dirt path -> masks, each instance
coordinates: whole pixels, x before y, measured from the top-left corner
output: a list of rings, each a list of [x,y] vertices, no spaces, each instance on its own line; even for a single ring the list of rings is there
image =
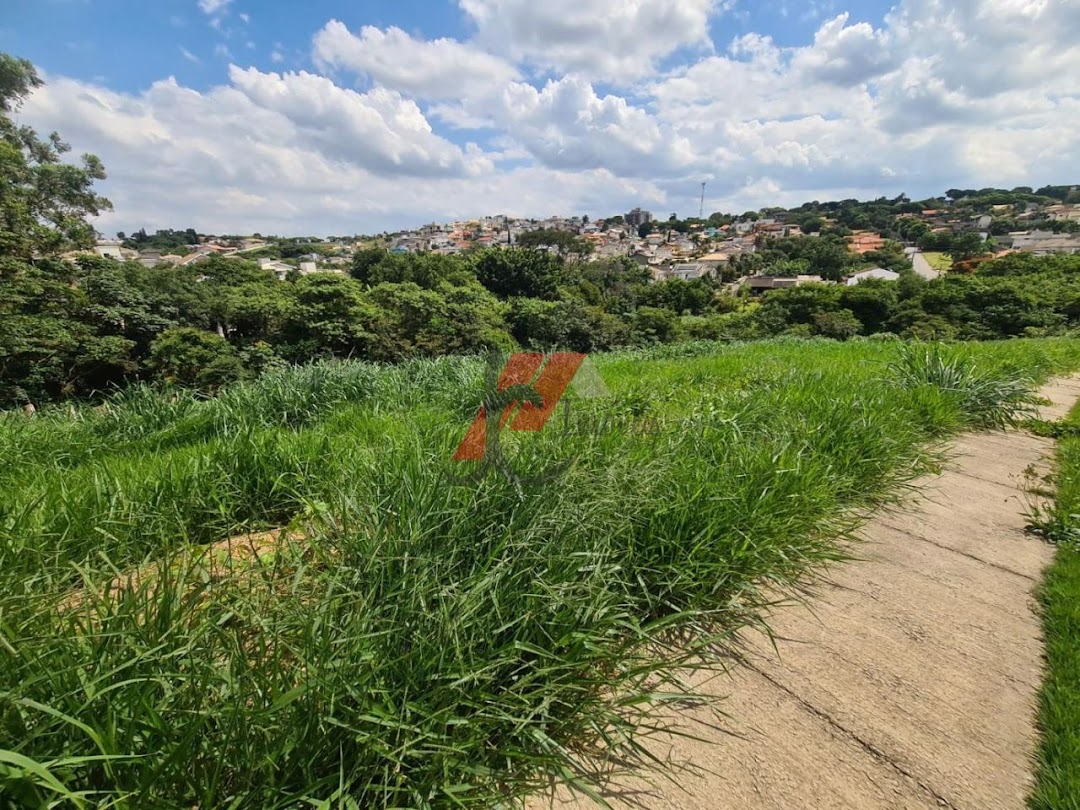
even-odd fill
[[[787,607],[772,617],[780,656],[766,643],[752,647],[750,663],[727,677],[713,679],[705,689],[729,697],[722,703],[736,738],[694,723],[711,721],[711,715],[684,712],[686,731],[711,739],[707,744],[679,738],[654,746],[655,754],[695,766],[707,773],[679,772],[673,782],[623,784],[623,794],[611,798],[613,806],[692,810],[866,808],[956,808],[960,810],[1022,809],[1031,784],[1030,762],[1035,746],[1034,702],[1041,675],[1041,637],[1031,593],[1053,550],[1024,532],[1025,470],[1045,469],[1053,442],[1016,432],[966,435],[954,442],[955,460],[943,474],[920,481],[921,500],[875,518],[860,533],[869,542],[858,550],[864,561],[839,567],[810,608]],[[1055,404],[1044,409],[1044,418],[1061,418],[1080,395],[1080,376],[1045,387],[1043,394]],[[590,801],[560,797],[535,802],[534,808],[592,807]]]

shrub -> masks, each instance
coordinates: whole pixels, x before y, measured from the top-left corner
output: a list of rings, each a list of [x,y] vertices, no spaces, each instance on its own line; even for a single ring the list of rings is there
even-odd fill
[[[889,365],[890,376],[895,384],[907,390],[930,388],[939,390],[955,401],[958,408],[965,416],[968,424],[977,427],[988,428],[1015,425],[1034,414],[1038,401],[1033,383],[1029,378],[1010,372],[979,367],[968,348],[939,343],[899,344],[899,355]]]

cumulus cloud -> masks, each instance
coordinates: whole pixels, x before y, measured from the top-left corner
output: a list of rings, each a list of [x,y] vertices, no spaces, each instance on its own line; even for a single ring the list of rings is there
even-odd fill
[[[198,0],[198,6],[203,13],[211,16],[223,12],[231,4],[232,0]]]
[[[853,86],[872,80],[896,67],[899,58],[891,46],[891,38],[888,33],[875,29],[866,22],[848,25],[849,13],[843,13],[825,24],[816,32],[812,46],[797,52],[795,67],[805,72],[807,76],[843,86]]]
[[[386,87],[427,99],[458,98],[487,90],[518,78],[518,72],[511,64],[478,48],[447,38],[425,41],[415,39],[399,28],[391,27],[385,30],[370,26],[364,26],[356,36],[343,23],[332,19],[314,37],[313,52],[316,62],[322,66],[347,69],[367,76]]]
[[[79,150],[99,153],[111,175],[106,187],[117,208],[104,222],[122,229],[190,224],[201,229],[292,233],[361,232],[479,214],[609,213],[642,204],[660,211],[696,212],[700,181],[707,180],[709,210],[737,210],[818,199],[937,194],[946,188],[1076,181],[1080,171],[1080,87],[1068,79],[1080,74],[1080,5],[1053,0],[904,0],[875,24],[835,12],[797,45],[780,44],[760,31],[713,43],[708,36],[727,4],[708,0],[628,0],[616,6],[602,0],[457,0],[472,25],[469,38],[427,40],[393,27],[352,30],[332,19],[311,42],[317,71],[273,72],[232,64],[222,85],[199,91],[165,78],[140,93],[123,93],[56,76],[25,105],[20,117],[40,130],[58,130]],[[222,14],[225,0],[201,0],[203,12]],[[303,64],[301,55],[289,51],[288,64]],[[286,58],[277,42],[270,60]]]
[[[523,61],[554,72],[576,72],[591,78],[620,83],[636,80],[649,74],[659,59],[684,46],[709,47],[708,27],[710,15],[729,3],[718,0],[623,0],[617,3],[601,0],[458,0],[460,6],[477,28],[477,41],[485,47],[516,61]]]
[[[317,145],[321,153],[381,174],[415,176],[460,175],[474,169],[474,161],[459,147],[436,135],[416,103],[391,90],[376,88],[364,94],[338,87],[329,78],[305,72],[277,74],[230,66],[230,77],[234,87],[262,111],[274,112],[281,116],[293,142]],[[285,133],[280,129],[276,134],[279,138]]]
[[[308,74],[278,74],[232,68],[233,83],[201,93],[166,78],[136,96],[60,77],[48,77],[48,84],[29,99],[21,114],[42,129],[62,131],[79,149],[98,153],[110,173],[102,188],[116,208],[97,222],[100,230],[189,226],[210,232],[271,232],[290,234],[373,232],[415,222],[475,216],[478,208],[518,215],[595,210],[606,205],[661,200],[664,195],[650,182],[623,178],[603,169],[563,172],[533,165],[498,171],[490,156],[471,145],[461,149],[433,134],[414,105],[385,89],[362,94],[335,87],[328,80]],[[330,143],[336,136],[349,145]]]
[[[558,169],[584,169],[601,167],[629,177],[649,176],[659,171],[677,170],[693,163],[695,157],[687,141],[671,128],[662,125],[654,116],[617,95],[600,96],[589,82],[579,76],[568,76],[557,80],[549,80],[541,90],[526,82],[511,82],[499,93],[481,98],[478,103],[436,108],[435,114],[462,127],[491,127],[505,132],[543,165]]]

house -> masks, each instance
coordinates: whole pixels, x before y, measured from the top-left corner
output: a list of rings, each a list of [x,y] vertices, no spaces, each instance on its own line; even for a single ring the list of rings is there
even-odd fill
[[[98,240],[94,247],[94,253],[99,256],[123,260],[122,247],[122,243],[118,240]]]
[[[188,267],[200,262],[207,260],[211,254],[200,252],[189,254],[180,258],[180,260],[176,265],[180,267]]]
[[[740,283],[749,288],[752,294],[759,294],[769,290],[793,288],[812,283],[823,283],[824,279],[818,275],[799,275],[794,277],[753,276],[742,279]]]
[[[846,286],[854,286],[863,281],[870,279],[878,279],[886,281],[895,281],[899,279],[898,273],[881,268],[874,268],[854,274],[846,280]]]
[[[882,249],[885,241],[879,234],[871,232],[861,231],[856,231],[848,239],[849,250],[853,253],[861,255]]]
[[[684,281],[689,281],[701,278],[710,275],[711,271],[701,263],[680,263],[673,265],[663,273],[664,278],[669,279],[678,279]]]
[[[1031,231],[1010,233],[1003,243],[1011,241],[1011,246],[1014,250],[1032,253],[1036,255],[1063,254],[1080,254],[1080,236],[1057,234],[1052,231]]]
[[[713,273],[716,273],[721,267],[726,266],[731,259],[733,254],[728,252],[714,252],[704,255],[699,259],[699,263],[701,264]]]
[[[1046,210],[1047,217],[1053,221],[1080,222],[1080,206],[1068,205],[1058,205],[1054,206],[1049,206]]]
[[[260,269],[268,270],[274,274],[279,281],[283,281],[287,279],[289,273],[296,269],[290,265],[278,260],[267,258],[260,258],[258,262]]]

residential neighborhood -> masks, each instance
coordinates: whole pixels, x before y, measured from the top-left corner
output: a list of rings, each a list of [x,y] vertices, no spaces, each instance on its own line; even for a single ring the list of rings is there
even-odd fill
[[[424,225],[412,230],[370,237],[288,240],[311,249],[284,257],[278,248],[282,241],[255,235],[241,237],[197,235],[197,242],[170,251],[130,248],[130,239],[100,239],[93,250],[98,256],[138,261],[145,266],[190,267],[215,256],[251,259],[280,279],[320,272],[346,273],[356,251],[378,247],[392,254],[459,254],[474,250],[514,248],[525,242],[542,250],[560,250],[534,238],[540,233],[572,234],[577,240],[574,256],[584,263],[624,258],[648,269],[652,281],[713,278],[736,282],[754,292],[826,281],[811,273],[770,274],[768,266],[742,273],[739,258],[754,255],[772,239],[817,238],[824,232],[845,233],[849,253],[872,260],[893,243],[900,243],[913,270],[929,280],[941,273],[940,251],[922,250],[917,234],[940,240],[967,234],[977,235],[983,259],[1020,251],[1037,255],[1080,254],[1080,204],[998,204],[973,211],[957,202],[942,200],[940,206],[897,215],[897,233],[885,233],[872,229],[846,229],[836,218],[824,217],[805,233],[796,213],[774,208],[737,217],[714,215],[707,220],[680,220],[674,214],[667,221],[638,206],[627,213],[593,220],[586,216],[555,216],[528,219],[499,215]],[[850,284],[865,279],[895,280],[896,268],[874,267],[871,263],[843,280]],[[1011,227],[1030,223],[1042,224],[1028,229]]]

